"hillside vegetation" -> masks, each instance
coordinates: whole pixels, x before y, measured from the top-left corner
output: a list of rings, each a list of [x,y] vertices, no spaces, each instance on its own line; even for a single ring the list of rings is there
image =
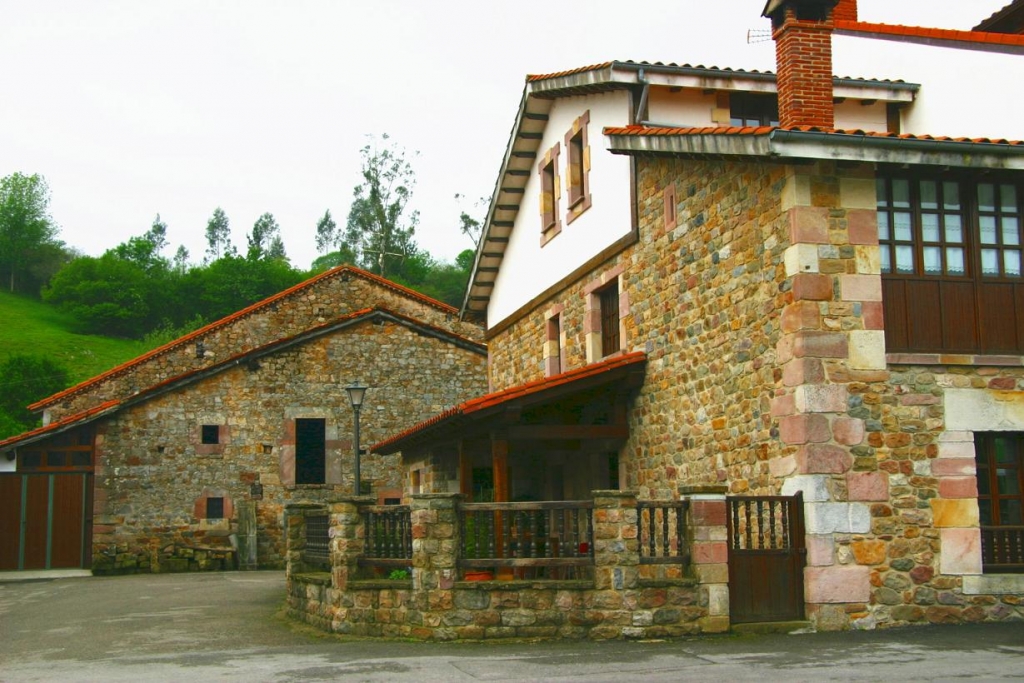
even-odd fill
[[[66,367],[74,384],[85,380],[148,351],[144,342],[73,333],[74,321],[54,307],[33,299],[0,291],[0,363],[12,355],[27,354],[49,357]]]

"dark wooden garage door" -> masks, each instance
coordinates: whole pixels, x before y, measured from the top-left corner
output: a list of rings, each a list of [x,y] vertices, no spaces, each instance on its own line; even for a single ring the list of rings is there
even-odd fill
[[[0,474],[0,570],[24,570],[86,567],[89,560],[88,535],[88,511],[91,495],[91,475],[87,473],[62,473]]]
[[[803,575],[806,555],[804,533],[802,495],[790,496],[728,497],[728,508],[730,620],[734,623],[745,623],[804,620]]]

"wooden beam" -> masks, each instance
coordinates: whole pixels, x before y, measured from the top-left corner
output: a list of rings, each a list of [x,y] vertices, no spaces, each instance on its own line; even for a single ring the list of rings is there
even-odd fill
[[[540,113],[524,112],[524,118],[529,120],[540,121],[549,121],[549,115]]]
[[[486,241],[497,243],[508,243],[510,238],[506,237],[488,235]]]
[[[524,139],[535,140],[541,140],[543,137],[543,133],[536,133],[532,132],[518,131],[517,137]]]
[[[464,439],[459,439],[458,444],[458,449],[460,485],[460,493],[466,496],[466,501],[471,501],[472,489],[472,465],[471,460],[466,450],[466,444]]]
[[[525,192],[525,188],[507,187],[503,186],[500,191],[512,194],[522,194]]]
[[[510,228],[514,227],[514,221],[492,221],[492,226],[497,227],[505,227]],[[491,239],[496,239],[495,237]]]
[[[576,440],[628,438],[629,432],[628,425],[620,424],[588,425],[571,424],[567,425],[515,425],[508,428],[509,440]]]
[[[531,175],[532,172],[530,170],[518,169],[510,169],[506,172],[511,176],[518,176],[522,177]]]
[[[511,156],[515,158],[531,159],[535,159],[537,156],[537,152],[519,151],[512,151]]]
[[[493,474],[494,502],[508,502],[509,495],[508,480],[508,443],[503,434],[492,434],[491,440],[492,470]],[[499,511],[495,513],[495,556],[503,557],[504,542],[503,513]],[[498,569],[498,578],[507,580],[512,578],[511,568],[503,567]]]
[[[496,204],[496,210],[518,212],[520,205],[516,204]]]

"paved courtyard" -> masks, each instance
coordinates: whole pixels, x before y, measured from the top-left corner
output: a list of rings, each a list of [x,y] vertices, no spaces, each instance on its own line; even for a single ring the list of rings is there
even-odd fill
[[[281,616],[285,580],[281,572],[154,575],[102,578],[78,578],[0,583],[0,681],[449,681],[613,681],[744,680],[783,681],[983,680],[1024,678],[1024,624],[933,627],[866,632],[755,636],[708,636],[670,642],[433,644],[342,639],[291,623]]]

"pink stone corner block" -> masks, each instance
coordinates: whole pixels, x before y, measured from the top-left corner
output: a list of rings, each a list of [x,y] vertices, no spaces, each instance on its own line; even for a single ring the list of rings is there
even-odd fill
[[[726,504],[724,500],[716,501],[697,500],[691,502],[690,506],[691,522],[696,526],[726,526]]]
[[[821,567],[806,567],[804,571],[805,587],[805,601],[809,603],[867,603],[870,598],[870,568],[866,566],[851,565],[845,566],[834,565]]]
[[[966,574],[982,574],[982,558],[980,529],[940,529],[941,554],[940,559],[940,569],[943,574],[961,575]]]
[[[884,308],[882,302],[862,302],[862,313],[864,328],[867,330],[884,330]]]
[[[861,444],[865,437],[866,430],[864,420],[856,418],[836,418],[833,422],[832,427],[835,440],[842,445],[853,446]]]
[[[798,472],[802,474],[841,474],[849,471],[853,461],[852,456],[846,449],[836,446],[821,444],[809,444],[801,447],[795,455]]]
[[[828,244],[829,240],[828,231],[828,209],[824,207],[797,206],[789,209],[790,239],[791,244],[807,243],[814,244]]]
[[[848,237],[851,245],[879,245],[877,212],[869,209],[848,209],[847,214]]]
[[[692,548],[691,561],[695,564],[714,564],[727,563],[728,552],[726,541],[715,541],[713,542],[697,542],[692,544]]]
[[[830,275],[815,273],[798,273],[792,277],[792,293],[794,301],[830,301],[833,297],[833,281]]]
[[[833,535],[829,534],[809,534],[806,538],[806,551],[807,549],[806,561],[808,566],[832,566],[834,563],[834,558],[835,544]]]
[[[811,442],[818,443],[828,442],[831,438],[831,433],[828,420],[824,415],[816,414],[798,414],[782,418],[779,423],[779,435],[783,443],[799,445]]]
[[[823,363],[820,359],[812,358],[800,358],[791,360],[784,365],[782,380],[784,385],[789,387],[805,384],[823,384],[826,378]]]
[[[954,476],[973,476],[976,472],[976,466],[974,458],[969,459],[965,458],[947,458],[939,457],[931,461],[931,468],[933,476],[939,477]]]
[[[889,497],[889,487],[888,474],[884,472],[851,472],[847,474],[848,501],[887,501]]]
[[[840,285],[841,297],[843,301],[882,301],[882,292],[881,277],[877,275],[857,275],[847,274],[840,276]]]
[[[977,481],[977,477],[944,477],[939,480],[939,485],[938,489],[940,497],[948,499],[967,498],[976,498],[978,494]]]
[[[820,326],[820,313],[818,304],[810,301],[799,301],[785,307],[781,316],[781,327],[784,334],[801,330],[818,330]]]
[[[795,403],[795,397],[791,394],[771,398],[771,414],[774,418],[792,414],[796,412]]]
[[[793,334],[792,347],[792,356],[799,358],[807,357],[820,358],[847,358],[849,354],[849,342],[847,333],[838,332],[801,331]]]

